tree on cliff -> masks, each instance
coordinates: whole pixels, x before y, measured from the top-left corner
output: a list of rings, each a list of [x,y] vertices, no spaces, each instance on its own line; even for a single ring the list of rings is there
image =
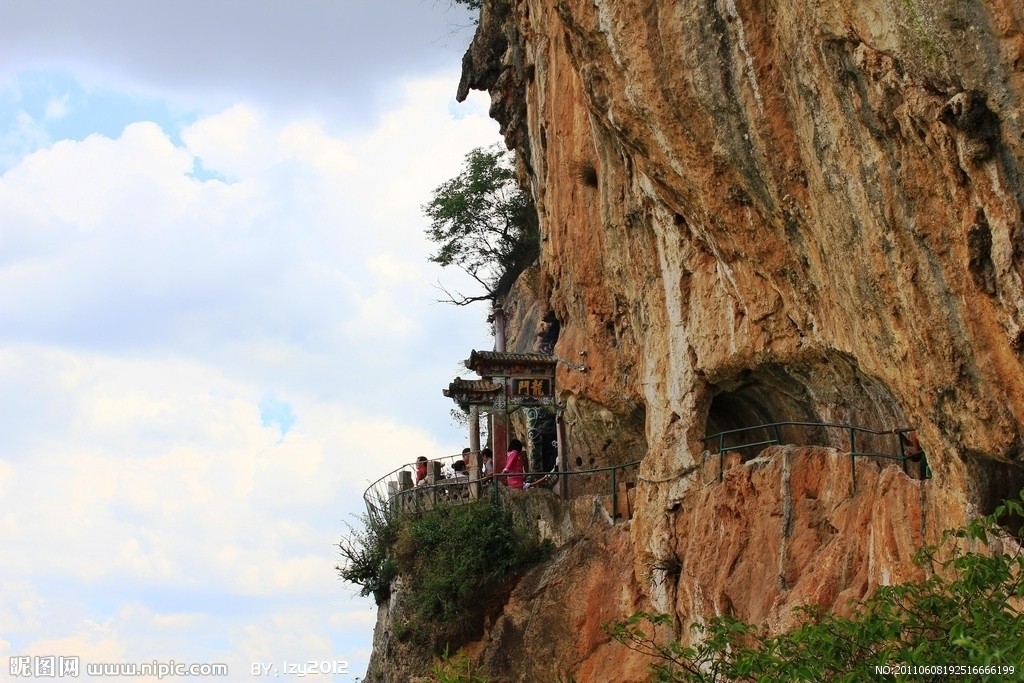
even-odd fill
[[[536,259],[539,248],[539,231],[536,213],[531,197],[520,188],[516,179],[512,154],[495,145],[489,148],[477,148],[466,154],[463,172],[434,189],[431,201],[421,207],[431,223],[425,234],[440,247],[430,260],[443,266],[456,265],[466,272],[484,288],[484,294],[469,296],[442,288],[449,303],[464,305],[477,301],[494,299],[507,293],[520,273]]]

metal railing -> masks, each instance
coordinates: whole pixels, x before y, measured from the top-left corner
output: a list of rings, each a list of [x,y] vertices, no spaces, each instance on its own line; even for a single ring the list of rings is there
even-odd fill
[[[636,461],[594,469],[544,472],[530,472],[522,474],[495,474],[476,480],[456,479],[450,476],[418,485],[408,486],[408,481],[415,472],[416,463],[410,463],[397,468],[370,485],[364,493],[364,501],[369,515],[387,518],[396,513],[413,514],[429,510],[440,504],[458,505],[486,499],[488,495],[493,503],[498,504],[501,499],[500,488],[509,478],[521,476],[526,478],[525,488],[559,488],[569,499],[570,481],[587,476],[599,476],[608,473],[611,498],[611,516],[613,525],[618,515],[619,484],[628,480],[626,470],[636,468],[641,461]],[[445,464],[462,458],[462,453],[430,461]],[[409,477],[404,477],[400,473],[412,471]]]
[[[413,462],[404,464],[388,473],[374,482],[364,491],[363,498],[370,515],[386,513],[392,505],[392,501],[397,493],[414,490],[425,493],[428,489],[436,493],[457,482],[452,481],[445,483],[450,477],[446,477],[432,484],[424,483],[415,487],[417,462]],[[442,474],[451,471],[451,467],[454,462],[463,458],[463,453],[430,459],[427,463],[429,473],[430,463],[440,463]],[[402,488],[402,484],[407,478],[415,485],[411,488]]]
[[[932,475],[924,451],[907,456],[904,435],[917,430],[905,427],[888,430],[878,430],[846,424],[815,422],[783,421],[723,431],[704,438],[704,443],[717,440],[719,466],[718,481],[722,481],[724,474],[724,456],[726,452],[783,444],[781,427],[796,427],[820,429],[840,429],[846,432],[848,439],[848,450],[851,467],[851,491],[856,493],[856,479],[855,460],[858,456],[899,461],[904,472],[909,474],[907,463],[916,455],[920,455],[921,479],[930,479]],[[896,453],[865,450],[861,451],[857,450],[857,434],[864,434],[876,437],[892,437],[896,439],[897,445]],[[727,436],[745,434],[762,430],[770,435],[769,438],[747,443],[726,444]]]

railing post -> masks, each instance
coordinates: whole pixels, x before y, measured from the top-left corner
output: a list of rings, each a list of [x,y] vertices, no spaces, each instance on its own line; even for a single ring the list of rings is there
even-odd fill
[[[442,479],[441,472],[441,463],[437,461],[430,461],[428,464],[428,471],[426,487],[428,491],[426,498],[427,505],[427,509],[432,509],[436,506],[438,497],[437,492],[438,482]]]
[[[723,480],[724,476],[724,433],[719,433],[719,445],[718,449],[719,463],[719,471],[718,480],[720,484]]]
[[[566,441],[564,429],[564,422],[562,413],[556,411],[556,427],[557,455],[559,475],[558,480],[558,492],[563,501],[569,499],[568,461],[566,449]]]
[[[897,436],[900,460],[904,474],[908,474],[907,459],[905,452],[903,433],[898,430],[894,430]]]
[[[853,427],[849,428],[850,444],[851,479],[851,495],[856,495],[855,453],[855,431]]]
[[[611,485],[612,489],[611,494],[611,511],[612,523],[614,526],[617,513],[617,497],[616,474],[616,469],[614,466],[611,471]]]
[[[781,439],[778,422],[772,425],[773,429],[774,437],[776,445],[781,445]]]
[[[394,514],[395,514],[398,503],[399,489],[399,482],[394,480],[388,480],[386,484],[388,492],[387,515],[389,518]]]

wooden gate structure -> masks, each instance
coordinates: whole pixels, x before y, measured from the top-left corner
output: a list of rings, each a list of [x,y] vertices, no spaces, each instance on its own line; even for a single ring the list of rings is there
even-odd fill
[[[489,412],[491,447],[493,451],[495,473],[504,469],[508,442],[508,415],[521,408],[544,408],[556,413],[555,384],[556,357],[547,354],[473,350],[464,365],[479,375],[480,379],[467,380],[457,377],[442,394],[452,399],[470,415],[470,434],[471,450],[478,452],[479,436],[476,417],[481,409]],[[559,471],[565,472],[563,430],[557,429]],[[564,487],[564,479],[560,478],[560,490]]]

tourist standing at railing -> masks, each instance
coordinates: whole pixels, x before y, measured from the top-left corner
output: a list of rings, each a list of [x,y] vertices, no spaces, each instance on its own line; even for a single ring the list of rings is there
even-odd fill
[[[517,439],[512,439],[509,444],[509,450],[506,457],[506,464],[501,474],[509,476],[503,478],[509,487],[515,489],[522,489],[524,485],[524,476],[525,469],[522,451],[523,447],[522,443]]]
[[[452,466],[453,474],[452,478],[457,482],[469,482],[469,477],[467,473],[465,463],[461,460],[456,460]]]
[[[415,469],[415,485],[419,486],[426,483],[428,468],[428,459],[424,456],[419,456],[417,459]]]
[[[489,448],[485,448],[481,450],[482,462],[482,477],[490,477],[493,473],[494,468],[493,455],[493,451]]]

